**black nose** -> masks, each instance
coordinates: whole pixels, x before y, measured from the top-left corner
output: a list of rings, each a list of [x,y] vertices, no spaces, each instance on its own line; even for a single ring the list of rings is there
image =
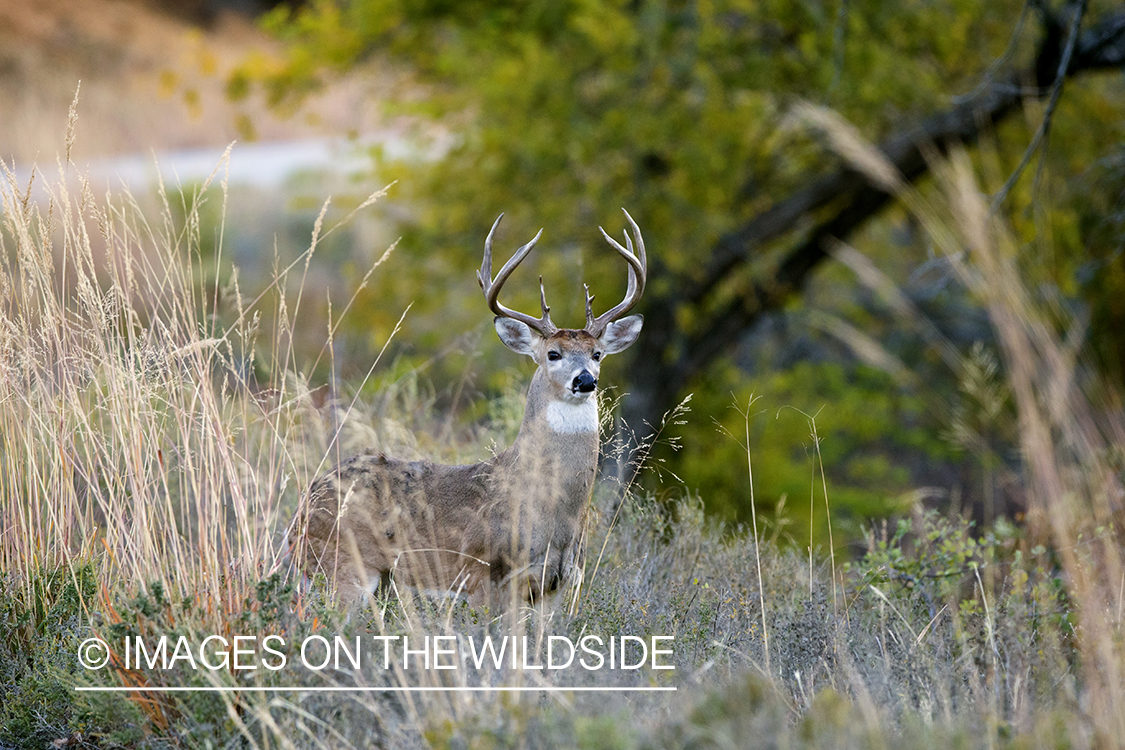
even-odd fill
[[[585,393],[592,392],[595,388],[597,384],[596,378],[587,371],[583,370],[579,375],[575,377],[573,384],[573,389],[577,391]]]

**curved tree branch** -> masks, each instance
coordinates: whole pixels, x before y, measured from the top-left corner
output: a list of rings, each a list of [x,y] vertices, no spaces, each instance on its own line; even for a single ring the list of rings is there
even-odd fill
[[[810,179],[810,183],[719,239],[712,249],[699,281],[651,286],[671,290],[646,300],[646,334],[634,349],[632,375],[625,417],[634,431],[642,436],[676,400],[691,378],[703,371],[764,314],[779,309],[802,290],[811,273],[826,259],[827,239],[845,239],[889,204],[893,197],[849,166],[843,166],[831,173]],[[967,99],[885,139],[879,148],[907,181],[914,182],[929,172],[928,155],[946,153],[953,145],[974,143],[979,136],[1014,112],[1029,93],[1023,83],[1033,79],[1040,85],[1029,94],[1042,98],[1059,84],[1051,77],[1046,88],[1036,73],[1053,60],[1052,68],[1070,77],[1087,72],[1125,67],[1125,9],[1124,5],[1102,16],[1093,26],[1078,34],[1070,51],[1062,35],[1045,33],[1031,69],[1018,71],[983,85]],[[817,223],[799,236],[769,272],[744,282],[744,292],[724,304],[716,301],[720,287],[745,274],[758,251],[809,223],[812,218]],[[690,331],[677,321],[676,309],[687,305],[694,313]]]

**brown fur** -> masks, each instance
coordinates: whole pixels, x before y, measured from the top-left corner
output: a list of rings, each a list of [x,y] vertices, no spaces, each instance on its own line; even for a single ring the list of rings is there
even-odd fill
[[[304,544],[299,554],[308,572],[321,570],[348,594],[356,594],[376,582],[391,579],[410,586],[459,592],[481,599],[493,597],[498,587],[514,583],[530,599],[552,590],[569,577],[576,560],[576,545],[595,479],[599,444],[597,433],[563,434],[552,431],[542,414],[559,389],[540,368],[531,382],[524,420],[513,446],[485,462],[463,466],[401,461],[381,455],[361,455],[345,461],[312,484],[294,536]],[[587,360],[598,341],[584,332],[561,331],[541,345],[576,343],[567,354]]]

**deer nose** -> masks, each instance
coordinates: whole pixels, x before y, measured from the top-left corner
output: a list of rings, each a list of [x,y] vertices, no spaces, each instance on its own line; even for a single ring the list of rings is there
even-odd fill
[[[587,393],[592,392],[595,388],[597,384],[597,380],[592,374],[584,369],[580,374],[575,377],[572,386],[573,390],[580,392]]]

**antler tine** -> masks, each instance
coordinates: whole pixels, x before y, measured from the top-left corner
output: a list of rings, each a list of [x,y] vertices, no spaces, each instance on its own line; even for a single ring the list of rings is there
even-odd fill
[[[543,232],[542,228],[531,241],[520,247],[502,267],[493,280],[491,273],[492,265],[492,242],[494,234],[504,214],[502,212],[495,222],[486,238],[482,266],[477,275],[478,281],[484,293],[488,306],[497,316],[509,318],[522,322],[547,337],[558,330],[550,320],[541,278],[540,279],[543,318],[536,318],[509,308],[498,302],[499,292],[509,276],[531,251],[540,239]]]
[[[483,290],[485,286],[484,278],[488,278],[491,282],[492,276],[491,272],[492,264],[492,242],[494,234],[504,215],[503,211],[495,221],[488,234],[485,241],[485,249],[481,269],[477,273],[478,282]]]
[[[604,238],[627,262],[629,266],[628,284],[624,300],[612,309],[593,320],[590,305],[592,297],[587,297],[587,323],[586,330],[593,335],[600,336],[611,322],[623,315],[636,305],[644,291],[647,274],[647,258],[643,240],[639,227],[626,210],[622,209],[632,229],[633,241],[625,232],[626,248],[611,237],[603,228],[599,227]],[[634,239],[636,244],[636,255],[634,251]]]
[[[586,327],[588,331],[595,321],[595,318],[592,311],[592,303],[595,297],[594,295],[590,293],[588,284],[583,284],[586,298]]]
[[[539,279],[542,315],[542,319],[553,326],[549,318],[550,306],[547,305],[545,297],[545,291],[543,282],[543,278],[540,274]]]

